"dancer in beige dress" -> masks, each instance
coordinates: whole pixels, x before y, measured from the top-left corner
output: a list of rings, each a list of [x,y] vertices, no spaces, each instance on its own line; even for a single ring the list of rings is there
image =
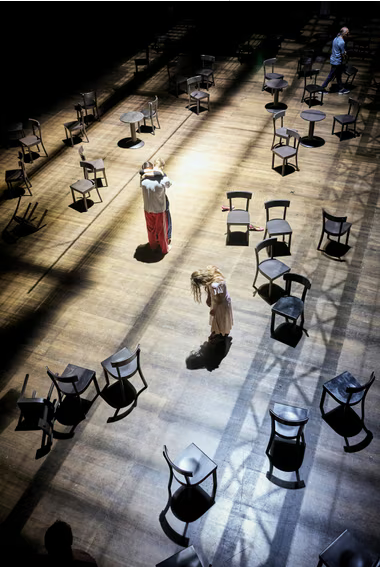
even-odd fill
[[[228,292],[224,276],[216,266],[207,266],[207,268],[193,272],[191,276],[191,287],[195,301],[201,302],[202,287],[207,294],[206,303],[210,308],[210,318],[209,322],[211,326],[211,332],[210,339],[220,338],[224,336],[228,336],[233,325],[233,316],[231,300]]]

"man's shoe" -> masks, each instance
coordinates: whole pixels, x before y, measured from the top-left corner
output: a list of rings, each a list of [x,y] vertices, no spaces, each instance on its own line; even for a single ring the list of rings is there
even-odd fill
[[[350,90],[346,89],[344,89],[344,88],[340,90],[339,93],[340,95],[349,94],[350,92]]]

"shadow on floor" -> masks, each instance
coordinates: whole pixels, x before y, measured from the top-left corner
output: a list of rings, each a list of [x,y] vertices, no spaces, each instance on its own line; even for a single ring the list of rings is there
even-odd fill
[[[150,248],[149,242],[143,245],[139,245],[136,249],[134,256],[135,260],[145,263],[155,263],[161,261],[165,255],[162,252],[160,248],[156,249],[155,251]]]
[[[346,444],[344,447],[345,452],[359,452],[368,446],[371,442],[373,438],[372,432],[363,428],[363,421],[360,417],[351,407],[345,408],[346,407],[341,405],[325,413],[322,417],[325,422],[340,436],[345,440]],[[362,440],[350,445],[348,439],[359,435],[364,429],[366,436]]]
[[[192,351],[186,360],[186,367],[192,370],[205,368],[210,372],[218,368],[221,362],[227,355],[230,349],[232,342],[232,337],[228,336],[218,339],[208,340],[201,345],[197,351]]]

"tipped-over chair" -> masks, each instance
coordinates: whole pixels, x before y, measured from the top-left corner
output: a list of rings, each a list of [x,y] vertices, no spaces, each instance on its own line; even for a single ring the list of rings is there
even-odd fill
[[[349,98],[349,105],[347,114],[339,115],[334,115],[333,120],[332,134],[334,134],[335,122],[341,123],[340,142],[343,139],[344,127],[346,127],[346,132],[348,132],[348,126],[352,124],[354,125],[354,136],[358,135],[356,128],[356,124],[358,117],[360,109],[360,103],[356,100]]]
[[[323,384],[323,390],[320,402],[320,408],[322,417],[326,416],[324,409],[326,394],[328,394],[339,404],[344,407],[344,412],[343,416],[348,418],[349,411],[352,406],[361,403],[361,419],[355,411],[354,419],[360,419],[360,428],[351,432],[355,435],[363,429],[367,434],[368,440],[372,439],[372,434],[367,428],[364,422],[365,412],[364,403],[369,390],[375,379],[375,375],[373,371],[367,383],[361,385],[355,377],[349,371],[344,371],[343,373],[328,381]],[[346,443],[344,450],[349,453],[352,448],[348,441],[348,435],[346,431],[346,435],[343,435]]]
[[[206,92],[200,90],[200,84],[202,79],[201,75],[198,75],[187,79],[188,101],[189,110],[192,104],[196,104],[197,109],[197,113],[199,116],[200,106],[200,101],[207,100],[207,109],[210,110],[210,93]]]
[[[256,282],[259,272],[266,278],[269,280],[269,286],[268,297],[271,297],[272,285],[273,281],[290,271],[290,267],[279,260],[273,258],[273,247],[277,241],[277,238],[268,238],[258,243],[255,248],[256,262],[256,272],[253,283],[253,287],[257,292]],[[270,257],[260,261],[259,254],[262,250],[266,250],[270,249]]]
[[[290,255],[292,233],[292,229],[286,219],[287,208],[291,205],[289,200],[272,200],[264,203],[266,211],[266,225],[263,239],[266,239],[267,235],[271,237],[283,236],[283,241],[285,241],[285,236],[289,236],[288,245],[288,251]],[[282,208],[282,217],[278,218],[278,217],[270,219],[270,210],[276,208]]]
[[[184,533],[179,537],[183,540],[181,545],[187,540],[186,535],[188,524],[198,519],[214,504],[217,487],[217,464],[212,460],[200,449],[192,442],[178,457],[173,460],[169,457],[167,448],[164,444],[163,454],[169,468],[168,497],[167,505],[160,515],[160,521],[161,525],[168,536],[174,531],[166,519],[166,515],[170,508],[176,518],[185,523]],[[211,496],[200,485],[212,475],[212,482],[213,486]],[[173,494],[172,492],[172,484],[174,479],[181,485]]]
[[[306,101],[305,96],[306,92],[309,94],[308,103],[309,109],[311,106],[311,102],[316,100],[316,95],[321,93],[321,98],[320,103],[323,104],[323,100],[324,88],[316,83],[317,77],[319,73],[319,69],[308,69],[307,66],[303,72],[304,80],[304,89],[301,101],[301,103]]]
[[[95,119],[100,120],[99,109],[98,111],[97,95],[96,91],[90,91],[85,93],[81,93],[82,98],[83,96],[83,101],[82,105],[85,111],[86,119],[88,116],[88,110],[92,111],[93,117]]]
[[[153,135],[155,135],[155,130],[154,121],[153,119],[155,118],[157,122],[158,128],[160,128],[160,124],[158,118],[158,96],[156,95],[153,101],[148,102],[148,107],[145,108],[141,110],[142,115],[143,113],[144,119],[143,117],[144,126],[146,126],[146,121],[148,118],[151,122],[152,132]],[[138,129],[140,132],[140,122],[138,125]]]
[[[274,58],[270,58],[272,59],[265,60],[263,63],[264,73],[264,77],[263,81],[262,90],[264,90],[266,81],[274,79],[283,79],[284,75],[279,73],[275,73],[274,71],[274,67],[278,59]],[[271,71],[268,71],[267,68],[271,68]]]
[[[328,546],[319,556],[318,567],[379,567],[380,563],[380,556],[374,561],[372,556],[364,546],[354,538],[347,528],[332,542]]]
[[[19,169],[9,170],[5,171],[5,180],[7,184],[7,187],[10,191],[12,188],[12,183],[24,183],[31,197],[32,195],[31,189],[32,185],[27,175],[25,166],[23,158],[23,154],[20,153],[21,159],[18,161]]]
[[[24,397],[29,377],[29,374],[27,374],[24,381],[20,396],[16,402],[20,410],[20,416],[16,427],[16,431],[42,430],[41,448],[37,450],[36,458],[42,457],[49,451],[53,441],[53,434],[54,424],[56,417],[55,413],[58,405],[56,400],[50,401],[54,387],[52,383],[46,398],[37,398],[35,389],[31,398]]]
[[[311,282],[306,277],[293,273],[286,273],[282,276],[285,282],[285,295],[278,300],[272,307],[271,328],[271,336],[274,336],[275,332],[275,314],[279,315],[285,318],[288,323],[289,319],[293,324],[293,328],[295,329],[298,318],[301,318],[300,330],[305,332],[306,335],[309,335],[304,327],[304,305],[307,291],[311,288]],[[291,295],[291,287],[293,282],[300,284],[303,288],[301,297]]]
[[[321,250],[321,246],[324,234],[326,233],[328,240],[332,236],[338,238],[338,244],[342,236],[346,234],[346,240],[345,244],[348,245],[348,241],[352,224],[352,223],[347,222],[347,217],[340,217],[332,215],[328,213],[324,210],[322,210],[322,230],[320,240],[317,247],[317,250]]]
[[[206,84],[207,91],[209,87],[215,84],[214,75],[214,71],[213,67],[215,62],[215,57],[208,55],[201,55],[202,67],[196,71],[196,75],[201,75],[202,79],[202,83]]]
[[[71,191],[74,204],[76,201],[75,196],[75,192],[77,192],[82,196],[85,210],[87,213],[88,209],[87,197],[90,197],[90,192],[95,189],[98,195],[101,203],[102,199],[98,189],[97,178],[97,172],[94,166],[91,165],[90,162],[80,162],[80,166],[84,169],[84,179],[79,180],[71,185],[70,186]],[[93,179],[88,179],[88,172],[90,172],[94,175]]]
[[[71,146],[74,146],[73,138],[73,134],[84,135],[88,144],[89,141],[86,130],[83,114],[83,110],[81,105],[76,105],[75,107],[78,116],[78,120],[71,121],[64,124],[66,138],[68,141],[68,133],[70,136]]]
[[[137,406],[138,397],[148,386],[142,371],[140,364],[140,344],[136,348],[133,352],[124,346],[121,350],[104,360],[101,364],[103,368],[107,384],[106,388],[102,394],[103,399],[112,407],[116,409],[114,415],[108,418],[107,423],[116,421],[125,417]],[[130,379],[138,372],[144,386],[138,392]],[[110,376],[118,381],[110,385],[109,378]],[[127,407],[127,410],[121,414],[119,414],[120,409]]]
[[[271,420],[271,433],[266,452],[270,465],[270,469],[267,474],[267,478],[276,484],[283,487],[290,488],[301,488],[305,486],[304,481],[300,480],[299,470],[303,462],[306,445],[304,434],[304,428],[309,418],[307,409],[297,407],[279,403],[275,403],[273,409],[269,409]],[[297,483],[295,483],[279,479],[273,476],[273,467],[286,472],[296,472]]]
[[[298,162],[298,153],[301,136],[297,131],[292,129],[286,128],[286,134],[288,137],[288,145],[282,145],[272,148],[272,169],[274,169],[275,157],[276,156],[280,157],[283,161],[282,168],[282,176],[284,176],[285,170],[285,166],[288,165],[288,160],[293,157],[295,157],[296,162],[294,166],[298,172],[299,171]],[[291,144],[291,140],[293,137],[293,147]]]
[[[247,191],[232,191],[226,193],[228,200],[229,198],[230,208],[227,218],[227,233],[226,244],[230,243],[231,232],[230,227],[233,225],[242,226],[246,226],[246,241],[247,247],[249,244],[249,227],[250,223],[249,204],[250,200],[252,197],[252,193]],[[235,199],[241,199],[246,200],[246,204],[245,209],[241,209],[233,208],[232,201]]]
[[[46,158],[48,155],[42,140],[42,136],[40,123],[37,120],[29,118],[29,122],[31,123],[32,127],[33,134],[19,139],[19,143],[20,143],[24,159],[25,159],[25,149],[27,147],[31,163],[33,163],[33,156],[30,148],[37,146],[37,150],[40,151],[39,146],[40,144],[45,152]]]

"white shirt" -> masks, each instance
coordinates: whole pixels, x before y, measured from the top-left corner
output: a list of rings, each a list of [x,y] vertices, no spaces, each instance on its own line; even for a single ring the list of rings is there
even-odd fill
[[[164,173],[163,175],[159,172],[154,172],[154,175],[142,176],[140,184],[142,189],[144,204],[144,210],[149,213],[160,213],[166,211],[166,195],[165,190],[172,185],[170,180]]]

